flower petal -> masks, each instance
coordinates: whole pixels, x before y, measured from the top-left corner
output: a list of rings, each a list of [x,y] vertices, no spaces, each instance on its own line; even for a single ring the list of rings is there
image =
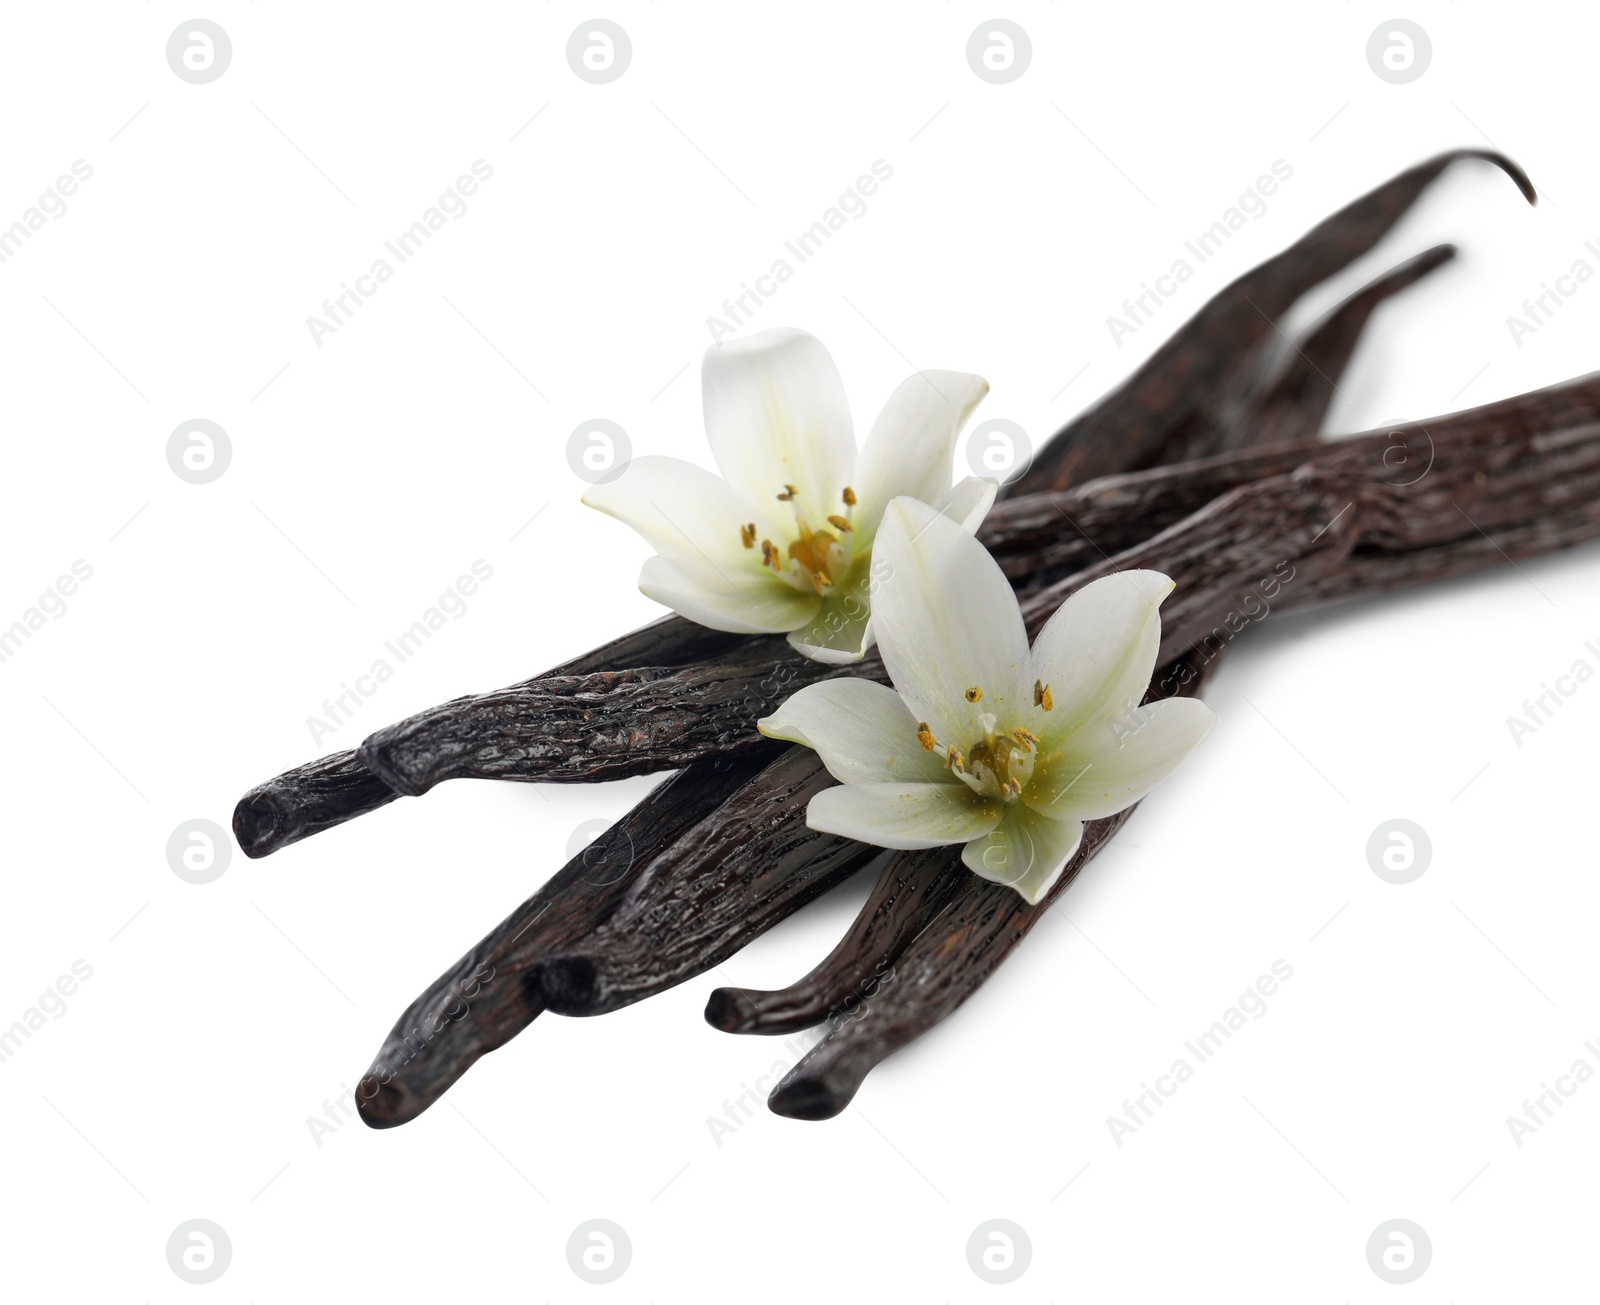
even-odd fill
[[[968,477],[958,482],[938,498],[926,500],[942,514],[957,522],[966,533],[973,534],[988,515],[998,493],[998,483],[990,478]]]
[[[870,573],[866,567],[858,567],[847,584],[834,587],[823,597],[816,617],[808,624],[789,633],[788,641],[795,649],[811,659],[824,663],[842,665],[860,661],[874,642],[870,605],[869,583]]]
[[[709,628],[739,633],[783,633],[807,624],[814,617],[820,600],[812,593],[805,593],[764,572],[753,575],[730,574],[703,563],[693,563],[656,556],[646,560],[639,576],[639,588],[646,596]]]
[[[933,505],[949,491],[956,439],[969,414],[989,390],[989,383],[981,376],[951,371],[930,371],[913,374],[894,391],[875,423],[861,451],[855,474],[859,504],[854,518],[858,547],[871,540],[890,500],[902,494]]]
[[[1000,821],[999,803],[983,799],[959,782],[939,783],[887,783],[847,784],[825,790],[812,798],[807,810],[807,824],[813,829],[887,848],[918,849],[964,842],[985,835]]]
[[[797,487],[794,509],[807,513],[813,523],[842,510],[842,490],[851,483],[856,455],[850,411],[842,380],[826,348],[810,334],[782,327],[713,346],[705,354],[702,375],[705,424],[714,457],[725,478],[758,503],[775,504],[786,484]]]
[[[764,565],[760,548],[745,548],[739,531],[745,523],[756,522],[761,538],[773,534],[773,524],[786,521],[712,473],[681,459],[646,455],[632,460],[619,478],[589,487],[581,501],[631,526],[662,556],[739,573],[759,574]]]
[[[1120,717],[1087,724],[1067,745],[1041,755],[1022,798],[1033,810],[1057,820],[1080,821],[1112,815],[1139,800],[1171,773],[1215,726],[1217,718],[1210,708],[1197,699],[1175,698],[1149,703]]]
[[[1042,817],[1017,803],[1011,803],[999,825],[985,837],[968,843],[961,854],[964,864],[978,876],[1014,888],[1030,905],[1037,905],[1051,889],[1081,844],[1084,826],[1077,820],[1061,820]]]
[[[873,623],[883,661],[898,692],[914,712],[933,727],[940,741],[967,751],[982,732],[976,720],[982,711],[1017,720],[1025,702],[1030,709],[1032,682],[1026,633],[1013,591],[988,551],[957,524],[927,505],[902,496],[888,507],[874,552],[872,597]],[[983,701],[971,705],[964,696],[974,686],[983,689]]]
[[[1160,642],[1159,604],[1174,588],[1172,580],[1156,571],[1130,570],[1105,576],[1079,589],[1053,614],[1033,643],[1031,677],[1051,687],[1054,710],[1038,714],[1034,730],[1047,740],[1068,741],[1081,726],[1115,716],[1141,701],[1151,680]]]
[[[795,692],[769,716],[757,722],[760,732],[768,737],[792,741],[815,749],[834,778],[847,785],[918,782],[956,784],[940,755],[923,749],[917,738],[918,723],[893,688],[869,680],[848,677],[811,684]]]

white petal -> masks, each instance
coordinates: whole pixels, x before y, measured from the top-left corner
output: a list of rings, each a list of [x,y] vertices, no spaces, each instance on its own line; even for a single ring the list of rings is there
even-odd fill
[[[967,534],[975,533],[993,506],[999,487],[997,482],[988,478],[968,477],[958,482],[938,498],[926,500],[942,514],[957,522]]]
[[[917,738],[918,722],[892,688],[869,680],[848,677],[807,685],[788,698],[773,714],[757,722],[762,735],[803,744],[816,750],[832,776],[844,784],[927,782],[949,784],[954,780],[940,755],[924,750]]]
[[[1057,752],[1046,753],[1037,759],[1033,776],[1022,798],[1035,811],[1059,820],[1080,821],[1112,815],[1137,802],[1172,772],[1214,727],[1217,718],[1210,708],[1197,699],[1173,698],[1144,705],[1122,717],[1090,723]]]
[[[713,567],[655,556],[646,560],[640,574],[639,587],[642,593],[700,624],[715,629],[739,633],[782,633],[806,624],[813,618],[820,600],[815,594],[803,592],[762,571],[752,576],[722,572]]]
[[[855,489],[860,502],[854,518],[859,544],[870,541],[890,500],[902,494],[933,505],[949,491],[956,439],[969,414],[989,390],[988,382],[980,376],[950,371],[928,371],[911,376],[894,391],[871,430],[857,462]]]
[[[1024,702],[1031,709],[1032,684],[1026,633],[1013,591],[989,553],[960,526],[927,505],[904,497],[894,500],[886,511],[873,556],[872,619],[881,655],[897,690],[920,719],[930,723],[941,743],[953,744],[965,752],[981,736],[977,715],[990,711],[1003,721],[1019,720]],[[983,689],[982,702],[969,705],[964,694],[973,686]]]
[[[860,661],[874,642],[867,567],[859,567],[848,583],[831,589],[822,600],[816,616],[811,622],[789,633],[788,642],[805,656],[823,663],[841,665]]]
[[[794,509],[806,513],[813,522],[843,510],[842,490],[852,482],[856,453],[848,401],[837,369],[822,343],[802,331],[781,327],[711,347],[705,355],[702,380],[705,423],[713,454],[725,478],[758,503],[774,504],[787,483],[797,487]]]
[[[1048,740],[1067,740],[1080,726],[1116,715],[1141,701],[1151,681],[1160,641],[1159,604],[1174,588],[1172,580],[1156,571],[1132,570],[1107,575],[1081,588],[1062,605],[1041,630],[1032,650],[1032,677],[1051,687],[1054,707],[1050,713],[1038,713],[1034,731]]]
[[[1030,905],[1037,905],[1051,889],[1082,843],[1083,825],[1078,821],[1043,818],[1017,803],[1011,803],[999,825],[985,837],[968,843],[961,854],[964,864],[980,877],[1015,888]]]
[[[813,797],[807,809],[807,824],[813,829],[888,848],[915,849],[961,843],[983,836],[1000,821],[999,803],[980,798],[959,782],[941,783],[897,783],[849,784],[827,789]]]
[[[764,567],[760,548],[744,548],[740,533],[741,525],[755,521],[761,539],[773,534],[774,524],[785,524],[785,518],[772,513],[712,473],[679,458],[644,456],[634,459],[618,479],[589,487],[581,501],[631,526],[663,557],[717,567],[730,572],[757,574]]]

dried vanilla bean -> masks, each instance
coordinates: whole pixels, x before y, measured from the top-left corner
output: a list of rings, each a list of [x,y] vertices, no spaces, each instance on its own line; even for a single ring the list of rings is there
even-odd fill
[[[283,773],[249,791],[237,804],[232,821],[235,838],[248,857],[257,858],[392,802],[400,793],[380,779],[352,749],[322,757]],[[743,637],[709,629],[672,614],[550,669],[530,684],[547,677],[583,675],[610,665],[677,666],[694,659],[713,657],[738,643]]]
[[[399,796],[372,773],[352,749],[333,753],[288,771],[250,790],[237,804],[231,821],[235,839],[248,857],[259,857],[389,803]]]
[[[955,847],[891,853],[858,917],[835,948],[800,980],[784,989],[769,991],[724,987],[713,990],[705,1011],[706,1021],[723,1032],[781,1034],[809,1027],[832,1015],[847,1018],[885,982],[892,982],[893,963],[915,937],[927,928],[970,876]]]
[[[1066,487],[1106,474],[1201,456],[1234,446],[1229,420],[1259,387],[1276,343],[1277,324],[1298,298],[1376,246],[1446,167],[1465,158],[1485,161],[1505,170],[1531,204],[1537,193],[1519,166],[1499,153],[1463,149],[1449,152],[1409,169],[1324,220],[1286,250],[1237,279],[1210,300],[1126,382],[1042,446],[1028,471],[1007,488],[1011,496]]]
[[[1242,405],[1238,413],[1224,419],[1234,434],[1229,447],[1239,448],[1241,434],[1251,446],[1273,446],[1318,438],[1327,411],[1337,393],[1338,384],[1374,311],[1392,296],[1413,285],[1456,256],[1455,246],[1438,245],[1400,264],[1353,294],[1288,346],[1284,364],[1268,385]]]
[[[636,879],[648,873],[658,857],[730,799],[783,748],[769,743],[763,751],[734,764],[707,760],[668,779],[552,877],[503,922],[440,977],[401,1015],[357,1089],[357,1103],[364,1121],[374,1127],[388,1127],[410,1121],[440,1097],[478,1058],[515,1037],[545,1009],[537,968],[552,950],[591,933],[617,908]]]
[[[595,1015],[610,1012],[667,989],[720,963],[755,937],[882,855],[880,849],[810,829],[802,817],[812,796],[835,783],[812,750],[791,747],[709,817],[693,827],[633,882],[625,899],[599,927],[541,965],[540,978],[547,1008],[561,1015]]]

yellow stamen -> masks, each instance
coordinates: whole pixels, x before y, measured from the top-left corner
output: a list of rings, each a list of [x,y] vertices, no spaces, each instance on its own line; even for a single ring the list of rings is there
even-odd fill
[[[1053,709],[1053,701],[1050,686],[1036,680],[1033,699],[1035,706],[1039,706],[1047,712]]]
[[[963,769],[965,759],[961,751],[953,746],[947,746],[946,751],[946,762],[953,771]]]
[[[1030,752],[1036,750],[1039,740],[1036,735],[1024,728],[1019,727],[1013,730],[1013,737],[1025,747]]]
[[[755,545],[756,535],[756,529],[753,523],[740,526],[741,541],[746,549],[753,549]]]
[[[792,501],[796,498],[798,491],[796,486],[786,483],[784,487],[785,492],[777,495],[777,500],[783,502],[788,502]]]
[[[976,703],[982,700],[983,694],[981,687],[975,685],[965,691],[966,700],[970,703]]]
[[[840,515],[831,515],[826,519],[834,526],[842,532],[849,532],[853,530],[851,523],[844,517]]]
[[[920,722],[918,728],[917,737],[925,751],[932,751],[937,747],[937,742],[927,722]]]
[[[853,489],[847,486],[843,489],[842,500],[847,507],[853,507],[857,505],[857,497]]]

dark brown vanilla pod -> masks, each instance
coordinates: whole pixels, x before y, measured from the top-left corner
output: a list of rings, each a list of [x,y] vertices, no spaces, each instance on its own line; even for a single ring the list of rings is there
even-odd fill
[[[1459,150],[1442,154],[1402,173],[1324,220],[1284,251],[1228,285],[1214,297],[1123,384],[1041,446],[1029,469],[1002,492],[1009,496],[1062,488],[1113,472],[1142,469],[1195,452],[1229,447],[1228,420],[1265,382],[1282,317],[1301,296],[1367,252],[1400,220],[1425,190],[1450,164],[1470,158],[1491,163],[1508,174],[1531,204],[1537,193],[1521,168],[1498,152]]]
[[[835,782],[812,750],[791,746],[712,814],[693,827],[631,884],[623,901],[598,928],[540,966],[545,1005],[554,1013],[587,1016],[611,1012],[670,988],[718,964],[771,927],[885,853],[880,849],[810,829],[803,817],[811,798]]]
[[[1434,247],[1398,265],[1343,301],[1286,348],[1282,364],[1269,383],[1223,421],[1230,431],[1228,447],[1239,448],[1241,438],[1257,448],[1317,439],[1344,373],[1373,313],[1393,296],[1405,290],[1454,258],[1457,247],[1446,244]],[[1190,455],[1198,457],[1218,450],[1195,447]]]
[[[893,965],[897,957],[937,916],[971,874],[949,847],[888,854],[869,898],[846,934],[828,955],[801,979],[785,988],[771,991],[724,987],[713,990],[705,1010],[706,1021],[719,1030],[732,1033],[787,1034],[816,1024],[829,1017],[849,1018],[885,984],[894,982]]]
[[[233,835],[246,855],[255,859],[393,801],[399,795],[375,776],[353,751],[346,750],[328,755],[284,773],[248,791],[237,805],[232,818]]]
[[[563,868],[439,978],[401,1015],[357,1089],[357,1104],[364,1122],[378,1128],[409,1122],[437,1100],[478,1058],[515,1037],[545,1009],[537,970],[551,952],[589,935],[616,909],[636,880],[646,875],[669,847],[746,785],[783,746],[767,742],[764,752],[734,763],[707,760],[668,779]]]
[[[540,678],[488,693],[457,699],[374,732],[358,750],[367,767],[394,791],[416,797],[446,779],[465,778],[566,782],[607,780],[675,768],[707,755],[733,756],[760,743],[756,722],[802,685],[848,673],[854,668],[815,662],[794,651],[782,637],[747,638],[719,657],[676,666],[651,666]]]
[[[1288,472],[1327,453],[1330,446],[1321,442],[1305,442],[1280,447],[1219,455],[1144,471],[1102,477],[1070,489],[1031,494],[999,502],[977,534],[1020,593],[1041,588],[1107,556],[1117,554],[1179,522],[1210,501],[1239,486]]]

